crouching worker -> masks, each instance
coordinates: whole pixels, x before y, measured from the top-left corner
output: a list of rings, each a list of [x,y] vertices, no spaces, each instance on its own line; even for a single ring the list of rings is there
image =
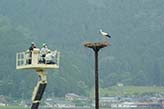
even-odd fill
[[[49,50],[48,51],[48,52],[45,57],[46,64],[55,64],[54,59],[55,61],[55,57],[54,53]]]

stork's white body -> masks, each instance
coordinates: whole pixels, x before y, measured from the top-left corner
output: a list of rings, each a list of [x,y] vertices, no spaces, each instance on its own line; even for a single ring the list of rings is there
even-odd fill
[[[106,37],[111,38],[111,37],[107,32],[103,32],[101,28],[99,31],[101,35]]]

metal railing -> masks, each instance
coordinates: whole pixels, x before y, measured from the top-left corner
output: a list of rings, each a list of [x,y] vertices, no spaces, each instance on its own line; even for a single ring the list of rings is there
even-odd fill
[[[46,54],[50,56],[51,56],[51,60],[46,60],[46,57],[42,57],[40,54],[39,52],[38,62],[38,66],[40,64],[46,64],[47,65],[48,64],[53,65],[54,64],[59,66],[60,52],[56,50],[55,51],[51,51],[51,54]],[[16,55],[16,67],[30,65],[32,64],[32,58],[30,52],[26,53],[28,52],[18,52]],[[45,58],[45,62],[43,62],[43,58]]]

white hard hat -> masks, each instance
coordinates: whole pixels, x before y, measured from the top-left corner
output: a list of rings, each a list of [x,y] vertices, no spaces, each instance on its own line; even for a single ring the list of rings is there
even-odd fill
[[[45,47],[46,45],[46,43],[43,43],[42,46]]]
[[[30,43],[33,45],[35,45],[35,43],[33,42]]]
[[[48,53],[50,53],[52,51],[48,49]]]

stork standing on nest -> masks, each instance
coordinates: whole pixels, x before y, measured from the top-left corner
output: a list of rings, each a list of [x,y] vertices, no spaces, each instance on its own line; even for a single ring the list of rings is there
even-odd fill
[[[111,37],[107,32],[103,32],[101,28],[99,31],[100,34],[106,38],[111,38]]]

